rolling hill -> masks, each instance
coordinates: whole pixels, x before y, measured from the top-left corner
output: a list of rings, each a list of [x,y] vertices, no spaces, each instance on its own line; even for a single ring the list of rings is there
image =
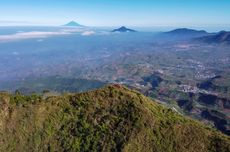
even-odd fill
[[[14,95],[4,92],[0,93],[0,151],[118,151],[131,152],[136,151],[173,152],[225,152],[230,151],[230,138],[214,130],[188,118],[182,116],[171,109],[166,108],[135,91],[131,90],[119,85],[110,85],[103,88],[84,93],[76,94],[66,94],[59,96],[37,96],[39,95],[24,96],[19,93]]]

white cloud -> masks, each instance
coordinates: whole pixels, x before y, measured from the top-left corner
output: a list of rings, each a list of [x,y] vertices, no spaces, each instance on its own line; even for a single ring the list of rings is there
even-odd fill
[[[15,55],[19,55],[19,53],[18,52],[14,52],[11,54]]]
[[[106,31],[102,31],[98,34],[101,35],[111,35],[113,33]]]
[[[86,31],[81,34],[83,36],[87,36],[94,35],[96,33],[93,31]]]
[[[16,41],[28,39],[39,39],[36,41],[41,42],[42,42],[44,37],[45,38],[55,36],[62,35],[66,35],[78,33],[82,35],[83,36],[89,36],[95,34],[95,32],[94,31],[80,28],[63,28],[58,31],[54,31],[50,32],[46,31],[32,31],[28,32],[18,31],[18,32],[14,34],[4,35],[0,35],[0,42],[5,42]]]
[[[85,31],[83,30],[85,29],[77,28],[68,28],[60,30],[64,32],[76,33],[77,31],[77,33]]]
[[[14,41],[26,39],[39,38],[44,38],[52,36],[63,35],[72,34],[69,32],[60,31],[56,32],[45,32],[37,31],[33,31],[31,32],[20,32],[15,34],[7,35],[0,35],[0,42],[3,42]]]
[[[38,39],[37,42],[43,42],[45,40],[41,39]]]

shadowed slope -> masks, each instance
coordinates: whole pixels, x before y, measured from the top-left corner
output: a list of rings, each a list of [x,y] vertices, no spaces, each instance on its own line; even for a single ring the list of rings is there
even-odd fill
[[[197,39],[197,41],[199,41],[207,43],[223,44],[228,44],[229,46],[230,42],[230,32],[224,31],[223,31],[219,32],[219,33],[208,36],[205,36]]]

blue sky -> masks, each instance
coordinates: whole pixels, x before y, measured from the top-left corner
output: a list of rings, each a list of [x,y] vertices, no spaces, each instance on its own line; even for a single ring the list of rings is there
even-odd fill
[[[122,25],[133,26],[143,26],[147,27],[154,26],[230,26],[230,0],[5,0],[0,2],[0,25],[7,24],[22,24],[55,25],[60,25],[72,20],[74,20],[82,24],[90,26],[118,26]]]

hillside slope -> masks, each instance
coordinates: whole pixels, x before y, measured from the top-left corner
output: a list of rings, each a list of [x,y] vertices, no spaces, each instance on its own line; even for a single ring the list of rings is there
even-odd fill
[[[230,42],[230,32],[224,31],[223,31],[219,32],[219,33],[208,36],[201,37],[195,40],[207,43],[223,44],[228,44],[229,46]]]
[[[199,123],[184,117],[162,106],[139,93],[118,85],[111,85],[98,90],[77,94],[67,94],[60,96],[43,98],[45,97],[35,95],[29,96],[23,96],[19,94],[15,95],[11,95],[7,93],[0,93],[0,151],[92,151],[118,151],[131,152],[136,151],[145,152],[204,152],[208,151],[217,152],[225,152],[230,151],[230,138],[222,134],[200,124]]]

